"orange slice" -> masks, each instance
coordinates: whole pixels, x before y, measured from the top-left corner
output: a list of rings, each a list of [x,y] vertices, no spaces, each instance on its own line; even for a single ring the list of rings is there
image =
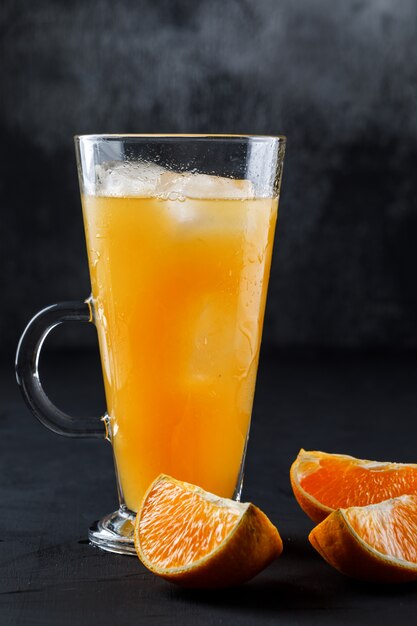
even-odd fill
[[[320,522],[335,509],[356,506],[363,506],[380,502],[384,500],[406,494],[417,495],[417,465],[363,460],[345,455],[332,454],[316,451],[306,451],[301,449],[290,470],[290,478],[294,494],[303,511],[315,522]]]
[[[216,588],[236,585],[251,579],[282,553],[282,542],[278,532],[263,512],[250,503],[239,503],[232,500],[220,498],[193,485],[179,481],[165,475],[160,475],[149,488],[143,500],[135,522],[134,538],[136,550],[140,560],[149,570],[167,580],[184,586],[198,588]]]
[[[360,579],[375,582],[401,582],[417,580],[417,496],[404,495],[375,504],[362,507],[352,507],[335,511],[311,531],[309,538],[312,545],[328,563],[344,574]]]

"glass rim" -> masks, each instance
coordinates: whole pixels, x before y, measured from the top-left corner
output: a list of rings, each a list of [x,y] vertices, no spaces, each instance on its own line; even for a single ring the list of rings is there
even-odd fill
[[[101,140],[127,140],[131,139],[150,140],[188,140],[186,139],[195,140],[252,140],[264,142],[273,141],[277,141],[281,143],[286,143],[287,139],[285,135],[229,134],[221,134],[199,133],[194,134],[158,133],[145,134],[139,133],[106,133],[104,134],[78,134],[74,135],[74,140],[78,142],[82,140],[98,141]]]

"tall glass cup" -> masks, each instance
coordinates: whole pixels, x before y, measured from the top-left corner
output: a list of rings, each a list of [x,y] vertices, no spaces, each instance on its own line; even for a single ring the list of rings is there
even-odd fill
[[[113,445],[120,508],[94,525],[89,532],[90,541],[104,549],[121,553],[133,553],[132,522],[146,488],[160,472],[198,485],[222,497],[240,497],[253,400],[285,148],[285,137],[202,135],[88,135],[75,138],[92,292],[87,302],[65,302],[48,307],[35,316],[24,331],[18,347],[16,363],[17,379],[28,405],[41,422],[57,433],[74,437],[106,437]],[[38,372],[39,351],[47,334],[57,324],[71,320],[93,323],[97,328],[108,411],[100,420],[67,416],[50,402],[42,388]]]

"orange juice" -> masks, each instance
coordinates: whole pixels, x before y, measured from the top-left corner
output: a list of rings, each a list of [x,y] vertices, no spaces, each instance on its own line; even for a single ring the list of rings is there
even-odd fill
[[[278,202],[273,198],[245,199],[176,197],[170,198],[83,195],[83,206],[92,290],[92,302],[98,333],[111,435],[122,498],[129,509],[136,512],[145,491],[154,478],[162,472],[195,484],[222,497],[232,497],[236,488],[249,429]]]

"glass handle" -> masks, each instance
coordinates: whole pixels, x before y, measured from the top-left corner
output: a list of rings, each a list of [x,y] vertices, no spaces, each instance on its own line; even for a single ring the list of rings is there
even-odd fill
[[[29,407],[40,422],[55,433],[70,437],[98,437],[103,438],[107,435],[105,425],[101,423],[99,418],[87,418],[75,417],[68,415],[56,407],[49,399],[43,389],[39,376],[38,366],[40,353],[44,341],[49,332],[56,326],[62,323],[71,321],[88,322],[93,322],[91,307],[88,302],[62,302],[48,307],[40,311],[29,323],[22,335],[17,349],[16,360],[16,377],[24,398]]]

